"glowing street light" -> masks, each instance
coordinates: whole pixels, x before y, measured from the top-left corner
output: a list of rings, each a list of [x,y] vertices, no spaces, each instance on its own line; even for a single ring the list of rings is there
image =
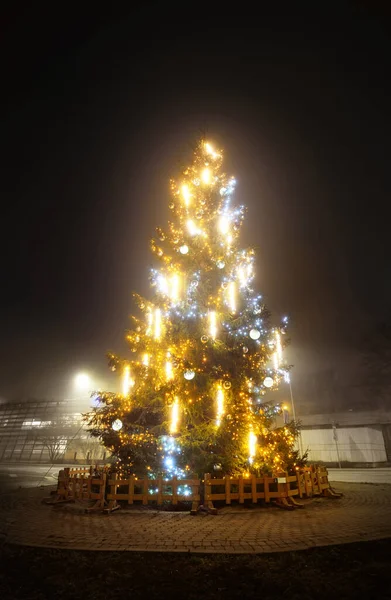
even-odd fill
[[[74,380],[76,388],[81,391],[87,391],[91,388],[91,384],[92,382],[90,376],[86,373],[81,372],[76,375]]]

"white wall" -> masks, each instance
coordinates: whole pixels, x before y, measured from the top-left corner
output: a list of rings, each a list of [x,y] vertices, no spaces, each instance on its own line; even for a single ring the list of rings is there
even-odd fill
[[[313,429],[309,430],[305,429],[301,430],[303,452],[309,448],[309,460],[313,461],[334,462],[338,462],[336,443],[338,444],[339,458],[341,462],[354,462],[361,463],[386,462],[387,458],[384,443],[383,435],[381,430],[373,427],[352,427],[350,428],[337,428],[336,433],[338,438],[336,442],[333,437],[334,431],[332,428],[322,429]]]

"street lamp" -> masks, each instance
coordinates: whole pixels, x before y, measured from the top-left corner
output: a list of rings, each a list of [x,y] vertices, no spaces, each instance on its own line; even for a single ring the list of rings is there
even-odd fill
[[[296,414],[294,400],[290,376],[288,372],[287,372],[285,376],[285,381],[287,382],[289,386],[291,403],[292,409],[293,419],[296,423]],[[301,455],[303,455],[302,441],[301,430],[299,432],[299,447]]]
[[[90,376],[86,373],[81,372],[76,375],[74,380],[76,388],[80,391],[84,391],[85,392],[89,390],[91,385],[91,380]]]

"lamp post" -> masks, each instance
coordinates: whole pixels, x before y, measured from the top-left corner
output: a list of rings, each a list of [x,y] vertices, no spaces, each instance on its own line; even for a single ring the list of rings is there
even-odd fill
[[[292,388],[291,381],[289,373],[287,373],[286,382],[288,383],[290,392],[290,397],[292,409],[293,419],[296,423],[296,414],[294,400]],[[302,438],[301,433],[301,429],[299,432],[299,447],[301,455],[303,455]]]
[[[86,392],[88,391],[90,387],[92,382],[90,377],[87,373],[81,372],[75,376],[74,383],[77,390]]]

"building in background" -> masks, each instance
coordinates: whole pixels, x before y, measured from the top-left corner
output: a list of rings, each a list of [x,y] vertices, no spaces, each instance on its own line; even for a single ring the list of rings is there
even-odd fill
[[[31,400],[17,403],[0,403],[0,462],[60,463],[94,463],[105,462],[109,460],[106,449],[100,445],[95,438],[91,438],[83,427],[82,414],[91,408],[88,400],[82,402],[71,400],[58,401]],[[391,463],[391,411],[352,411],[336,413],[312,414],[297,414],[302,425],[301,445],[303,451],[309,450],[309,461],[323,463],[329,466],[355,466],[384,466]],[[287,406],[276,425],[280,426],[292,417],[292,407],[287,399]]]
[[[106,451],[95,439],[90,437],[83,427],[82,413],[89,410],[89,404],[68,400],[61,401],[47,400],[29,400],[24,402],[0,404],[0,462],[11,462],[57,463],[66,462],[97,462],[106,460]]]

